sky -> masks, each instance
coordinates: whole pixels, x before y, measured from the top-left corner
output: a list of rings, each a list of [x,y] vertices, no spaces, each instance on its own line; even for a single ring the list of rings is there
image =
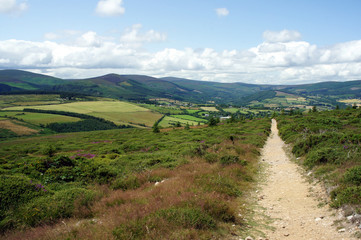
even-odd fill
[[[20,69],[70,79],[93,77],[110,73],[125,74],[141,74],[157,77],[164,77],[168,76],[198,80],[225,82],[239,82],[261,84],[298,84],[329,81],[361,80],[361,0],[355,0],[231,0],[65,0],[0,0],[0,69]]]

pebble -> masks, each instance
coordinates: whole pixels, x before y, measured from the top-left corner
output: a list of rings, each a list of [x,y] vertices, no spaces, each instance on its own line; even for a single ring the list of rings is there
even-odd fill
[[[319,217],[314,220],[316,221],[321,221],[323,219]]]
[[[344,232],[347,230],[344,228],[340,229],[339,228],[338,232],[341,232],[339,233]]]
[[[246,240],[255,240],[251,237],[249,236],[244,239]]]
[[[285,234],[283,235],[287,237],[291,234],[287,233]]]

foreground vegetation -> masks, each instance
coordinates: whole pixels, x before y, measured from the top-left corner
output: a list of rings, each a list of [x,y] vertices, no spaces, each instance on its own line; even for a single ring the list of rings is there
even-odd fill
[[[356,212],[361,214],[361,109],[356,107],[343,110],[336,110],[319,112],[315,111],[306,115],[286,116],[278,116],[280,134],[285,141],[293,146],[292,151],[303,165],[312,171],[313,175],[325,182],[332,199],[332,207],[347,207]]]
[[[243,220],[244,212],[240,206],[245,192],[250,188],[256,171],[259,152],[269,134],[270,122],[268,118],[225,124],[212,127],[184,130],[180,129],[156,133],[149,130],[135,129],[110,130],[67,134],[9,140],[2,143],[0,149],[0,199],[0,228],[4,238],[11,239],[27,238],[38,239],[202,239],[217,238],[246,227]],[[242,226],[235,229],[232,225]]]

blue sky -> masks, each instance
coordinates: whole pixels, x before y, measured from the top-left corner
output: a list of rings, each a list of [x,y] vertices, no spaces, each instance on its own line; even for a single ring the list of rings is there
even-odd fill
[[[171,0],[80,0],[76,1],[60,0],[0,0],[0,69],[14,68],[23,69],[65,78],[79,78],[105,74],[112,72],[122,74],[144,74],[158,77],[171,76],[210,81],[287,84],[327,81],[341,81],[361,79],[361,11],[361,1],[357,0],[330,1],[254,0]]]

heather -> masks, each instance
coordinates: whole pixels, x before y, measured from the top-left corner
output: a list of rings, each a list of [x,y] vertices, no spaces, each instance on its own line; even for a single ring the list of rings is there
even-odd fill
[[[158,133],[144,129],[121,129],[101,131],[72,133],[48,136],[17,139],[2,142],[0,149],[1,156],[0,183],[1,210],[0,228],[6,238],[21,238],[25,234],[28,238],[39,239],[97,239],[101,238],[114,239],[122,239],[126,236],[130,239],[179,239],[220,237],[231,233],[233,224],[246,229],[243,209],[240,203],[244,201],[245,193],[251,189],[258,167],[259,152],[269,133],[270,123],[269,119],[256,119],[252,121],[243,121],[232,123],[222,123],[212,127],[201,127],[186,129],[162,130]],[[65,231],[53,231],[54,227]]]

